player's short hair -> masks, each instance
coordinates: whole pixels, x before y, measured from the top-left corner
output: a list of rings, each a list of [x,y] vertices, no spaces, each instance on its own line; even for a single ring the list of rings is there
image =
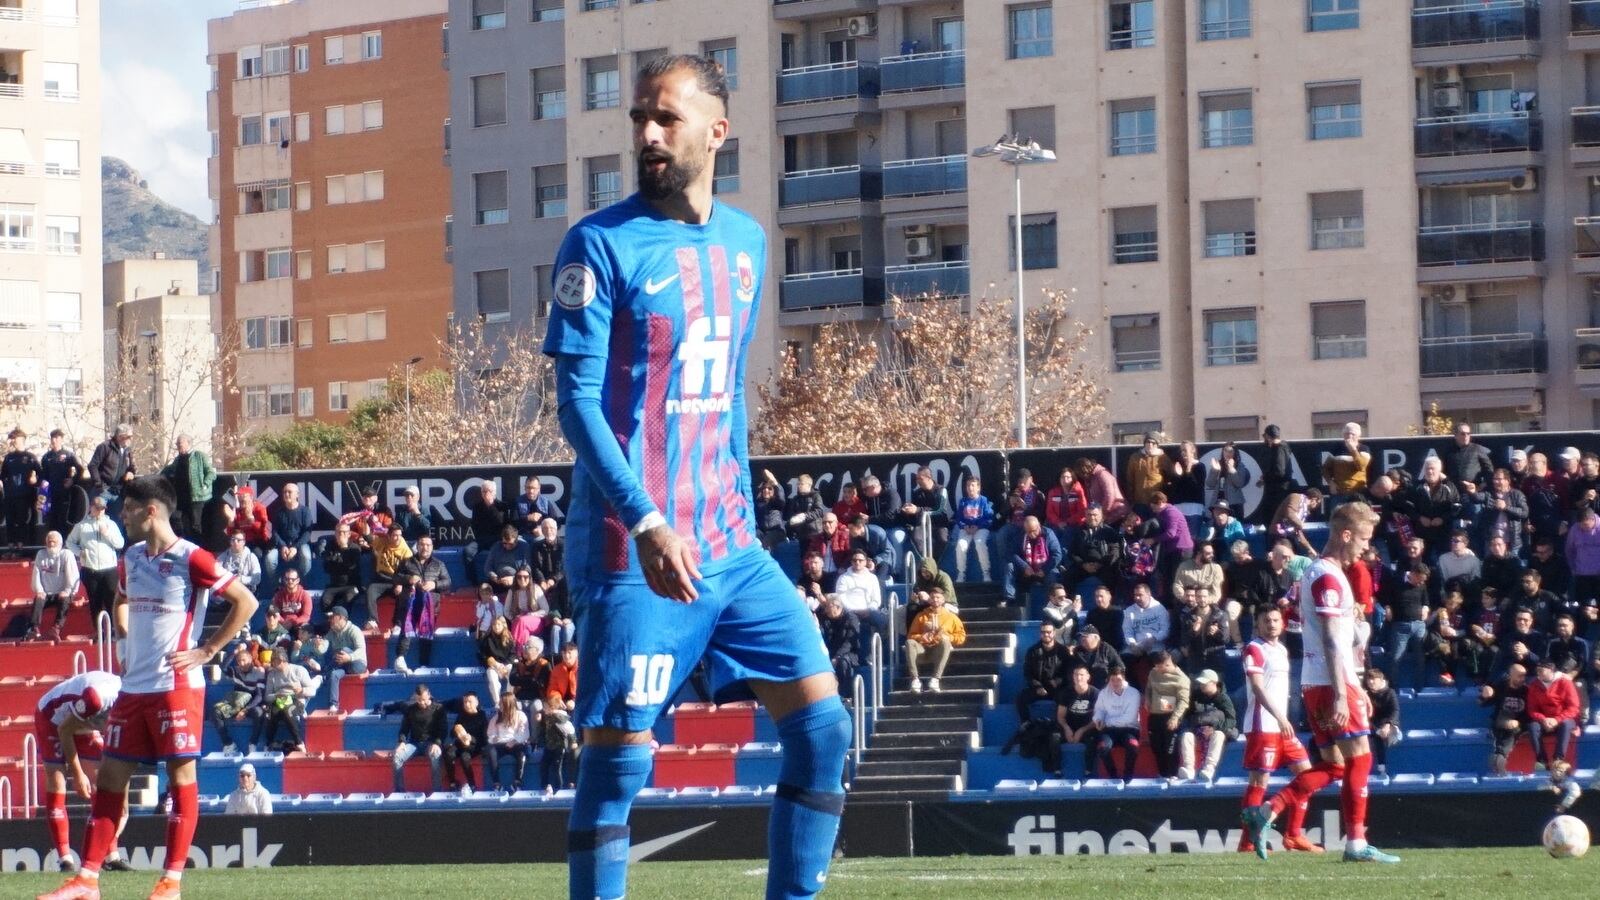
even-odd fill
[[[1346,530],[1355,530],[1358,526],[1376,524],[1379,518],[1370,505],[1360,501],[1353,501],[1340,505],[1334,512],[1330,519],[1329,530],[1335,533]]]
[[[1271,605],[1265,605],[1258,608],[1255,614],[1255,618],[1259,620],[1273,614],[1283,615],[1282,611],[1277,606]]]
[[[695,76],[698,88],[703,92],[717,97],[722,103],[725,110],[729,107],[729,91],[726,73],[721,64],[707,57],[696,55],[679,54],[660,56],[650,60],[640,67],[636,76],[636,84],[658,78],[679,70],[687,70]]]
[[[176,506],[176,491],[170,480],[160,475],[153,474],[136,477],[126,484],[123,490],[124,503],[139,506],[155,503],[160,504],[169,514]]]

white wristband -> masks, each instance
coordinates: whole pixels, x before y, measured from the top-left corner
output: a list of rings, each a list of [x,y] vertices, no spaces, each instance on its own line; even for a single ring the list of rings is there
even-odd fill
[[[630,530],[630,538],[636,538],[650,530],[667,524],[663,515],[657,511],[651,511],[641,518]]]

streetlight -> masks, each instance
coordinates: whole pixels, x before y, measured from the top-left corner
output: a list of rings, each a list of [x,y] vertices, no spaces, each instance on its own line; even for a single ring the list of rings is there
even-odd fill
[[[411,382],[412,368],[424,358],[416,355],[405,363],[405,447],[406,461],[408,467],[412,462],[412,417],[411,394]]]
[[[1024,142],[1016,134],[1008,136],[1003,135],[992,144],[973,149],[970,155],[975,158],[995,157],[1013,167],[1015,186],[1015,221],[1014,225],[1016,288],[1016,350],[1017,360],[1016,415],[1015,427],[1018,449],[1026,449],[1028,445],[1026,430],[1027,406],[1025,382],[1026,375],[1023,280],[1024,276],[1021,167],[1026,164],[1052,162],[1057,158],[1053,150],[1040,147],[1038,143],[1030,139]]]

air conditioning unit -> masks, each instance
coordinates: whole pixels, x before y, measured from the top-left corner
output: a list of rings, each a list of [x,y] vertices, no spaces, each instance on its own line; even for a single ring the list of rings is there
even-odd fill
[[[1522,173],[1511,177],[1509,181],[1509,189],[1514,192],[1530,192],[1538,189],[1537,169],[1529,168]]]
[[[1589,187],[1592,189],[1600,189],[1600,175],[1590,175],[1588,181]]]
[[[934,232],[934,226],[931,224],[917,224],[905,226],[903,230],[905,237],[910,238],[922,236],[932,236]]]
[[[908,237],[905,243],[905,254],[908,259],[920,260],[932,257],[934,252],[933,238],[927,236]]]
[[[1449,65],[1436,66],[1431,69],[1431,80],[1434,85],[1458,85],[1461,80],[1459,66]]]
[[[876,33],[876,17],[869,15],[849,17],[846,22],[848,36],[852,38],[871,36]]]
[[[1459,86],[1446,86],[1435,88],[1432,92],[1432,108],[1435,113],[1451,113],[1459,111],[1462,107],[1463,101],[1463,92]]]
[[[1516,407],[1516,413],[1523,416],[1538,416],[1544,414],[1544,400],[1543,391],[1539,390],[1534,390],[1529,404]]]

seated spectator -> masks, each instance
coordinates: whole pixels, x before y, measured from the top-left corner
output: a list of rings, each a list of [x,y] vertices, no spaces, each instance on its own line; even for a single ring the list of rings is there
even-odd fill
[[[407,593],[405,579],[400,576],[400,565],[414,554],[398,530],[385,520],[386,514],[379,514],[367,539],[373,555],[374,577],[367,590],[369,606],[376,611],[378,598],[386,593],[395,600]]]
[[[839,521],[848,524],[853,522],[856,516],[866,514],[866,507],[860,496],[859,489],[855,483],[851,482],[843,485],[840,489],[840,498],[831,508]]]
[[[1440,680],[1447,686],[1456,684],[1458,673],[1475,677],[1479,671],[1487,672],[1488,660],[1481,657],[1483,645],[1472,639],[1464,609],[1464,598],[1459,588],[1445,592],[1444,605],[1431,613],[1427,625],[1427,634],[1424,640],[1424,657],[1438,662],[1440,669]]]
[[[1226,744],[1238,737],[1237,713],[1230,697],[1221,687],[1219,674],[1211,669],[1204,669],[1194,677],[1190,705],[1183,718],[1180,746],[1179,779],[1186,781],[1197,778],[1207,782],[1213,781]],[[1197,747],[1203,748],[1203,755],[1197,760]]]
[[[763,481],[755,487],[754,494],[756,524],[758,537],[764,549],[770,551],[776,546],[785,542],[788,538],[784,514],[784,500],[779,494],[779,487],[776,481]]]
[[[238,507],[228,530],[228,534],[243,534],[247,548],[260,558],[271,545],[272,530],[269,518],[265,507],[257,502],[253,489],[247,486],[240,486],[235,492],[238,502]]]
[[[522,789],[528,753],[530,752],[530,717],[519,706],[515,692],[507,691],[501,694],[494,716],[487,721],[484,743],[487,753],[486,762],[485,785],[496,791],[514,791]],[[502,779],[500,763],[508,757],[513,763],[512,779],[508,782]]]
[[[928,683],[928,689],[934,692],[941,691],[940,679],[954,648],[964,645],[966,638],[964,625],[956,614],[945,607],[942,591],[930,592],[930,602],[928,608],[919,613],[908,631],[905,648],[911,692],[922,692],[923,686],[920,679],[920,659],[925,654],[931,657],[933,671]]]
[[[1580,607],[1569,610],[1565,599],[1543,589],[1541,583],[1542,577],[1536,569],[1524,569],[1520,574],[1518,584],[1508,598],[1508,605],[1513,608],[1528,609],[1534,613],[1535,626],[1545,632],[1553,631],[1555,617],[1560,614],[1577,611]]]
[[[1284,497],[1270,520],[1268,534],[1274,538],[1288,538],[1298,555],[1315,557],[1318,552],[1305,534],[1305,527],[1321,507],[1323,498],[1320,490],[1313,488],[1292,491]]]
[[[1024,521],[1024,525],[1007,566],[1004,581],[1002,606],[1017,602],[1019,593],[1026,594],[1033,586],[1047,583],[1063,559],[1060,544],[1054,533],[1043,529],[1037,517],[1029,516]]]
[[[1133,600],[1123,612],[1124,659],[1133,670],[1149,666],[1146,656],[1166,650],[1172,623],[1169,611],[1155,601],[1149,585],[1142,583],[1134,585]]]
[[[1518,592],[1523,568],[1521,561],[1508,551],[1508,543],[1503,536],[1495,535],[1488,540],[1487,550],[1481,561],[1481,585],[1501,591],[1503,597],[1508,599]]]
[[[450,731],[451,740],[445,752],[444,765],[444,782],[446,790],[455,790],[457,786],[456,772],[459,765],[461,775],[461,786],[468,795],[479,788],[472,769],[472,761],[477,758],[482,766],[488,744],[489,716],[482,710],[477,692],[468,691],[461,697],[460,710]],[[491,781],[490,772],[486,772],[484,783]],[[488,769],[494,769],[491,762]]]
[[[1215,550],[1210,544],[1203,543],[1196,546],[1191,556],[1178,564],[1171,587],[1171,595],[1175,600],[1185,597],[1188,588],[1197,588],[1209,606],[1221,607],[1224,599],[1224,570],[1215,560]],[[1239,615],[1237,610],[1230,612],[1230,619]]]
[[[489,633],[496,619],[506,616],[506,606],[496,594],[490,584],[480,584],[474,613],[473,638],[478,639]]]
[[[413,640],[419,645],[419,665],[429,666],[441,594],[451,589],[448,570],[433,554],[432,538],[425,537],[418,541],[418,555],[403,560],[392,577],[394,605],[390,635],[397,640],[393,656],[395,669],[404,672],[410,670],[406,655]],[[391,530],[393,537],[379,536],[382,542],[399,539],[398,533]]]
[[[503,500],[498,498],[498,489],[495,481],[485,479],[476,492],[468,490],[465,501],[469,510],[472,539],[465,548],[463,556],[467,569],[468,577],[482,580],[486,573],[478,557],[499,540],[505,525],[512,524],[512,508]]]
[[[272,652],[271,665],[267,673],[264,704],[265,710],[264,731],[266,746],[274,746],[277,729],[281,727],[289,734],[288,744],[296,752],[305,753],[304,729],[302,723],[307,702],[320,687],[321,679],[312,677],[303,667],[290,663],[288,654],[280,650]]]
[[[1229,547],[1230,561],[1223,565],[1225,606],[1230,612],[1230,641],[1242,644],[1245,634],[1244,624],[1254,622],[1257,614],[1263,609],[1273,606],[1276,598],[1276,579],[1268,562],[1254,557],[1248,542],[1236,539]],[[1231,612],[1235,609],[1239,610],[1236,615]]]
[[[1585,670],[1591,655],[1590,642],[1576,635],[1576,619],[1569,613],[1561,613],[1554,618],[1554,632],[1547,642],[1543,657],[1552,661],[1558,673],[1572,679],[1581,703],[1587,706],[1587,697],[1590,683]],[[1587,720],[1587,714],[1581,718]]]
[[[910,533],[901,522],[904,506],[897,492],[891,487],[886,489],[877,476],[868,475],[860,480],[860,498],[870,523],[882,529],[896,545],[903,545]]]
[[[1160,777],[1175,779],[1178,774],[1178,741],[1183,718],[1190,705],[1191,682],[1189,676],[1180,670],[1169,651],[1161,650],[1150,654],[1151,667],[1145,690],[1148,735]]]
[[[1387,650],[1387,666],[1390,677],[1396,685],[1401,682],[1402,663],[1410,656],[1410,676],[1414,690],[1420,690],[1424,685],[1424,652],[1429,612],[1429,584],[1431,569],[1424,562],[1413,562],[1405,573],[1405,580],[1389,593],[1384,614],[1389,624],[1389,642]]]
[[[401,595],[420,592],[437,596],[449,592],[452,586],[451,578],[444,562],[434,555],[434,542],[430,536],[425,535],[417,540],[415,555],[401,561],[396,571],[395,581],[401,589]]]
[[[314,600],[302,584],[300,574],[297,569],[289,568],[283,571],[271,602],[279,611],[286,627],[295,632],[300,626],[309,624]]]
[[[1058,483],[1049,489],[1045,496],[1044,517],[1045,526],[1057,533],[1065,551],[1071,547],[1077,530],[1085,526],[1088,503],[1085,491],[1071,466],[1064,466],[1058,476]]]
[[[1127,781],[1133,777],[1139,747],[1140,711],[1142,706],[1140,692],[1128,683],[1126,669],[1118,663],[1109,668],[1107,684],[1096,694],[1091,720],[1095,735],[1086,768],[1091,774],[1098,769],[1097,762],[1103,758],[1106,778],[1119,778],[1111,756],[1113,748],[1121,748],[1123,756],[1122,780]]]
[[[1230,623],[1227,613],[1209,602],[1206,594],[1194,586],[1185,590],[1183,607],[1178,614],[1178,634],[1172,642],[1176,648],[1175,658],[1186,673],[1197,673],[1203,669],[1224,668]]]
[[[261,585],[263,574],[259,558],[246,547],[245,536],[241,533],[235,533],[228,536],[228,549],[216,557],[221,567],[231,573],[245,585],[254,595]]]
[[[1403,735],[1401,727],[1397,692],[1390,686],[1383,672],[1375,667],[1369,667],[1364,673],[1364,687],[1368,702],[1371,737],[1369,742],[1373,758],[1374,774],[1387,775],[1386,759],[1389,748],[1400,742]]]
[[[331,708],[338,710],[340,703],[340,682],[344,676],[350,674],[358,675],[367,672],[366,640],[360,629],[350,622],[347,610],[342,606],[335,606],[330,611],[327,637],[328,643],[328,665],[330,681]]]
[[[231,683],[223,699],[210,706],[210,720],[221,740],[223,753],[236,753],[238,745],[231,732],[232,723],[251,722],[249,752],[254,753],[260,740],[265,719],[265,711],[262,705],[265,697],[266,670],[260,663],[253,647],[248,642],[236,645],[230,661],[224,668],[224,676]]]
[[[516,659],[516,653],[509,625],[503,614],[493,620],[490,631],[478,639],[478,653],[481,664],[485,667],[489,701],[496,704]]]
[[[409,760],[420,754],[428,761],[431,772],[431,791],[440,791],[444,753],[443,748],[446,737],[446,713],[443,705],[435,701],[428,686],[419,683],[414,690],[411,702],[407,704],[402,714],[396,747],[392,759],[394,792],[404,792],[403,768]]]
[[[823,513],[820,531],[806,541],[807,552],[817,554],[822,558],[824,571],[837,571],[842,572],[848,569],[852,548],[851,538],[848,529],[842,528],[836,515],[830,511]]]
[[[958,595],[953,581],[948,574],[943,571],[932,557],[923,557],[919,562],[911,589],[912,594],[923,593],[930,593],[934,587],[940,588],[945,596],[947,605],[959,607]]]
[[[347,609],[354,601],[365,598],[361,572],[361,548],[353,542],[351,525],[342,522],[335,526],[333,538],[324,545],[320,555],[326,582],[320,599],[325,612],[337,606]],[[365,617],[369,630],[376,631],[374,608],[369,603]]]
[[[1137,513],[1130,511],[1121,521],[1119,536],[1121,543],[1118,558],[1117,583],[1122,594],[1130,594],[1135,585],[1142,583],[1151,587],[1154,594],[1160,576],[1157,565],[1157,523],[1153,520],[1145,521]],[[1165,591],[1168,586],[1163,584],[1158,590]]]
[[[785,498],[783,510],[785,526],[788,538],[805,543],[821,532],[824,514],[824,508],[820,498],[813,490],[813,480],[811,476],[803,473],[797,477],[794,493]]]
[[[838,576],[834,593],[842,602],[846,611],[856,617],[863,628],[862,633],[863,640],[871,640],[866,636],[876,632],[886,637],[889,618],[884,602],[882,587],[876,576],[867,567],[868,560],[864,553],[857,551],[850,559],[850,569]]]
[[[1493,746],[1490,762],[1491,774],[1505,775],[1507,760],[1512,752],[1516,738],[1526,730],[1528,719],[1527,703],[1529,691],[1526,668],[1521,663],[1512,663],[1494,684],[1482,684],[1479,689],[1479,705],[1491,707],[1491,727]]]
[[[227,795],[224,814],[230,816],[250,815],[255,816],[269,816],[273,814],[273,799],[271,793],[259,783],[255,767],[251,763],[245,762],[238,769],[238,787]]]
[[[1503,468],[1496,468],[1491,476],[1488,491],[1479,491],[1474,505],[1476,512],[1474,524],[1478,546],[1486,548],[1491,538],[1499,537],[1505,540],[1508,554],[1513,557],[1521,555],[1524,533],[1530,512],[1526,495],[1512,484],[1510,472]]]
[[[1095,627],[1104,643],[1108,645],[1111,652],[1116,653],[1124,644],[1123,626],[1124,618],[1124,610],[1113,605],[1112,589],[1103,583],[1095,588],[1089,608],[1084,612],[1084,625]],[[1097,682],[1096,687],[1102,686],[1104,682]]]
[[[539,638],[533,637],[523,646],[507,680],[524,710],[531,719],[543,709],[543,699],[548,692],[552,666],[550,661],[545,655],[545,645]]]
[[[797,580],[797,591],[799,595],[813,611],[821,605],[827,595],[834,593],[834,589],[838,576],[837,572],[829,573],[824,571],[821,554],[809,553],[802,558],[801,572]]]
[[[1070,664],[1071,656],[1066,647],[1057,640],[1057,628],[1048,620],[1039,625],[1039,640],[1025,652],[1023,664],[1024,684],[1014,700],[1020,724],[1031,719],[1030,708],[1036,702],[1052,700],[1061,687]]]
[[[1084,745],[1084,779],[1095,777],[1093,763],[1095,756],[1091,746],[1097,736],[1092,722],[1099,689],[1092,685],[1089,669],[1080,666],[1072,669],[1070,677],[1062,686],[1056,696],[1056,720],[1064,743]]]
[[[1514,663],[1523,665],[1525,672],[1544,654],[1546,642],[1545,636],[1534,629],[1532,612],[1527,610],[1518,609],[1513,612],[1511,628],[1496,636],[1497,652],[1494,665],[1494,675],[1502,674]]]
[[[504,598],[512,587],[516,570],[529,567],[529,545],[520,536],[515,525],[508,524],[502,527],[500,540],[489,548],[483,558],[484,576],[483,583],[489,584],[497,596]]]
[[[1527,728],[1538,763],[1542,769],[1549,770],[1553,759],[1569,760],[1572,743],[1580,727],[1581,708],[1578,693],[1570,678],[1559,673],[1553,661],[1547,657],[1542,657],[1535,664],[1535,678],[1528,683],[1527,704]],[[1544,738],[1547,733],[1556,737],[1556,748],[1554,757],[1546,750]]]
[[[564,565],[565,543],[554,520],[547,518],[540,523],[539,538],[530,545],[531,575],[534,586],[542,592],[549,608],[547,644],[553,649],[575,637],[571,600]]]
[[[290,662],[305,669],[312,678],[320,680],[324,677],[327,666],[327,656],[329,645],[327,639],[318,634],[308,622],[297,629],[295,639],[290,646]]]
[[[258,650],[271,650],[290,642],[291,637],[282,619],[281,612],[274,607],[269,607],[265,615],[262,629],[252,638]]]
[[[315,522],[310,509],[301,504],[298,485],[291,482],[282,487],[278,504],[270,515],[271,535],[269,544],[263,551],[262,565],[268,579],[276,579],[281,568],[293,568],[303,580],[311,569],[310,534]]]
[[[975,548],[983,582],[991,582],[989,546],[990,533],[995,519],[995,513],[992,503],[981,494],[981,481],[975,476],[969,476],[965,481],[963,497],[955,504],[954,520],[956,581],[965,581],[969,552]]]
[[[1091,504],[1086,510],[1082,527],[1073,537],[1070,555],[1064,570],[1065,583],[1070,591],[1076,592],[1083,581],[1091,579],[1110,588],[1119,565],[1122,546],[1121,537],[1115,528],[1105,522],[1104,511],[1097,505]]]
[[[47,608],[54,608],[56,612],[54,623],[48,634],[51,640],[60,640],[71,604],[75,598],[79,587],[79,572],[76,558],[64,549],[62,535],[54,530],[44,536],[44,546],[34,556],[30,577],[33,596],[33,609],[27,639],[38,639],[44,632],[44,614]]]
[[[1573,579],[1572,572],[1565,557],[1556,551],[1558,546],[1554,538],[1538,537],[1534,540],[1529,567],[1541,574],[1541,587],[1564,598],[1572,594]],[[1574,597],[1586,611],[1597,608],[1594,600]],[[1593,621],[1595,617],[1587,615],[1583,618]]]
[[[1076,629],[1079,611],[1079,603],[1075,598],[1069,597],[1065,587],[1059,583],[1051,585],[1045,606],[1041,611],[1041,620],[1055,626],[1058,640],[1064,644],[1072,640]]]
[[[401,505],[393,511],[394,526],[400,530],[402,535],[407,542],[414,546],[422,537],[431,535],[432,523],[431,519],[420,506],[420,493],[417,487],[408,485],[403,489]]]
[[[1122,665],[1121,659],[1113,647],[1103,639],[1098,629],[1093,624],[1084,626],[1078,635],[1078,639],[1072,650],[1070,663],[1073,667],[1086,669],[1090,674],[1091,683],[1097,688],[1103,688],[1108,681],[1110,669]]]
[[[841,601],[837,595],[826,597],[817,612],[820,632],[837,680],[841,693],[847,692],[861,663],[859,655],[860,637],[860,622],[855,616],[847,614]]]
[[[884,531],[879,527],[871,525],[865,513],[858,513],[854,518],[846,520],[851,552],[861,552],[866,554],[868,559],[868,569],[876,575],[882,584],[887,585],[894,574],[894,552]]]
[[[522,535],[530,541],[538,534],[542,523],[547,519],[559,526],[564,516],[553,500],[543,492],[541,479],[536,475],[529,475],[524,482],[524,492],[515,501],[512,512],[515,524]]]
[[[1234,516],[1230,505],[1225,501],[1219,499],[1211,507],[1211,523],[1205,527],[1201,543],[1211,546],[1214,560],[1230,557],[1232,549],[1237,542],[1246,541],[1248,535],[1243,524]]]
[[[557,711],[573,712],[575,706],[579,660],[579,647],[574,643],[569,642],[560,648],[560,657],[551,669],[544,705],[546,712]]]
[[[551,621],[554,617],[545,594],[537,589],[527,590],[533,576],[526,570],[520,570],[515,577],[512,591],[507,597],[506,614],[511,626],[514,646],[519,654],[529,640],[540,638],[551,632]]]

